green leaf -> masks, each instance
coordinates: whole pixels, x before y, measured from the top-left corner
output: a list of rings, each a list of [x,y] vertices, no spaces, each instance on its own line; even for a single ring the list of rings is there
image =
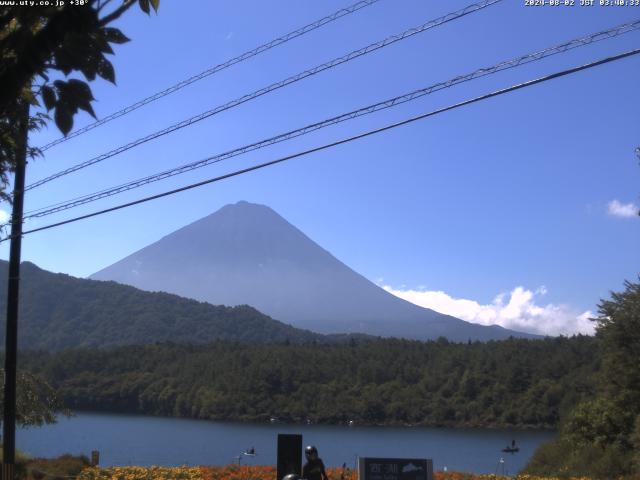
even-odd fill
[[[92,46],[97,49],[101,52],[105,53],[114,54],[113,50],[106,39],[98,32],[93,39]]]
[[[89,81],[95,80],[97,72],[99,60],[94,54],[89,57],[87,57],[86,61],[81,65],[77,67],[84,75]]]
[[[152,6],[155,12],[157,12],[159,7],[160,1],[161,0],[150,0]]]
[[[139,3],[141,10],[148,14],[150,13],[150,9],[149,0],[139,0]]]
[[[78,104],[78,108],[79,108],[90,114],[94,119],[98,119],[93,109],[91,104],[87,102],[79,102]]]
[[[130,41],[130,39],[123,34],[119,29],[110,27],[103,28],[103,36],[106,41],[117,44],[122,44]]]
[[[22,96],[24,100],[26,100],[30,105],[35,106],[40,106],[40,105],[37,99],[33,93],[30,89],[25,89]]]
[[[87,57],[90,55],[91,51],[87,42],[87,38],[76,33],[69,33],[66,36],[63,44],[58,48],[54,54],[55,64],[56,68],[61,70],[65,75],[69,75],[72,71],[78,69],[87,61]]]
[[[115,83],[115,73],[114,69],[112,65],[106,58],[103,57],[98,60],[97,69],[97,74],[106,80],[111,81],[109,82]]]
[[[58,99],[56,113],[59,110],[67,112],[72,116],[76,114],[78,109],[82,109],[95,118],[96,116],[91,104],[94,99],[89,85],[83,81],[76,79],[72,79],[67,82],[59,80],[55,81],[54,84],[58,92]]]
[[[43,86],[41,94],[43,99],[44,105],[49,112],[55,106],[56,100],[56,96],[55,92],[53,88],[49,86]]]
[[[86,99],[78,98],[75,105],[78,108],[90,114],[94,119],[97,118],[95,113],[90,102]]]
[[[64,101],[76,110],[79,108],[85,111],[95,118],[97,118],[91,105],[91,101],[94,100],[91,90],[88,84],[78,79],[70,79],[65,86],[65,96]]]
[[[94,100],[91,89],[87,83],[83,81],[76,79],[72,79],[67,82],[67,87],[70,92],[75,96],[89,101]]]
[[[66,104],[61,104],[59,103],[56,108],[54,118],[56,124],[65,137],[71,130],[73,126],[73,113]]]

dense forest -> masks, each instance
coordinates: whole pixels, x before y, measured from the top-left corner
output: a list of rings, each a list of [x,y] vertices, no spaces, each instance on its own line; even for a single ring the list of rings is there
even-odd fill
[[[251,343],[261,343],[290,341],[294,343],[346,341],[347,335],[326,336],[299,329],[275,320],[248,306],[229,307],[212,305],[165,293],[143,291],[113,282],[94,281],[46,271],[27,261],[22,264],[20,314],[20,349],[58,350],[77,347],[98,347],[171,341],[185,343],[207,343],[218,339]],[[8,263],[0,260],[0,291],[6,291]],[[6,297],[0,294],[0,311],[6,311]],[[4,329],[0,329],[0,343],[4,342]]]
[[[600,303],[596,337],[549,338],[541,340],[511,339],[505,341],[453,343],[443,339],[426,342],[356,336],[325,336],[293,328],[264,315],[249,306],[233,307],[215,306],[162,293],[145,292],[111,282],[99,282],[46,272],[29,263],[23,265],[20,365],[50,383],[68,408],[225,420],[302,422],[467,427],[504,427],[559,428],[558,437],[538,450],[527,467],[528,473],[609,478],[640,473],[640,284],[626,283],[626,290]],[[0,262],[0,289],[6,274],[6,262]]]
[[[600,343],[599,354],[601,366],[594,378],[595,392],[561,418],[561,428],[557,438],[539,448],[527,467],[529,473],[544,475],[580,476],[596,478],[640,478],[640,283],[625,282],[625,291],[612,294],[611,298],[600,303],[596,338]]]
[[[560,417],[578,402],[591,396],[594,390],[593,375],[598,369],[598,341],[590,336],[538,340],[513,339],[499,342],[459,344],[443,340],[424,342],[387,339],[360,341],[339,345],[307,344],[251,345],[221,342],[198,346],[167,344],[128,346],[99,350],[84,349],[54,353],[28,353],[21,356],[21,365],[44,377],[58,390],[68,408],[227,420],[262,421],[275,417],[282,421],[309,421],[322,423],[403,424],[442,426],[481,426],[556,427]]]

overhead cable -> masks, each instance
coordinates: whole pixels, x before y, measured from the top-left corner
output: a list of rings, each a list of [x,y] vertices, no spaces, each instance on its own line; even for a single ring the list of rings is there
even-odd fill
[[[256,150],[301,136],[323,128],[412,101],[429,94],[472,80],[543,59],[569,50],[640,29],[640,18],[638,20],[585,36],[539,51],[521,56],[459,76],[398,96],[312,124],[194,162],[186,164],[113,187],[27,212],[24,219],[42,217],[118,194],[158,181],[229,159]]]
[[[359,134],[303,151],[273,160],[185,186],[108,208],[29,230],[23,232],[23,235],[29,234],[76,222],[151,201],[203,186],[281,163],[377,134],[430,117],[498,96],[588,69],[639,54],[640,49],[636,49],[586,64],[568,69],[508,87],[442,108]],[[9,240],[12,235],[0,239],[0,243]]]
[[[66,136],[55,140],[38,148],[43,151],[89,131],[127,114],[196,82],[258,55],[330,23],[347,15],[351,14],[376,3],[381,0],[363,0],[329,15],[277,38],[193,76],[179,82],[165,89],[136,102],[88,125],[70,133]]]
[[[312,68],[267,86],[207,111],[135,140],[103,154],[58,172],[25,187],[25,191],[35,188],[61,177],[108,159],[131,149],[135,147],[194,124],[212,116],[240,105],[266,94],[360,57],[433,28],[463,17],[488,7],[503,0],[484,0],[420,25],[384,39]]]

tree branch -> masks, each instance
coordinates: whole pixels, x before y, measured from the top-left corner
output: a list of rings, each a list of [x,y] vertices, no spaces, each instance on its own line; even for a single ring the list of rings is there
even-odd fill
[[[101,12],[106,6],[112,2],[112,0],[98,0],[98,9],[97,7],[98,12]]]
[[[99,23],[100,27],[105,26],[120,17],[124,13],[132,6],[136,3],[136,0],[125,0],[122,5],[108,15],[107,15],[100,20],[99,19]]]

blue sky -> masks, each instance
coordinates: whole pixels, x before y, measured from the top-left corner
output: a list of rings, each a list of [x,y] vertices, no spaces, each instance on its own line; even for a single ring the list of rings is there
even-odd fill
[[[624,279],[635,280],[640,272],[640,218],[626,214],[640,204],[640,166],[633,150],[640,145],[640,58],[632,58],[490,100],[295,161],[126,210],[24,237],[23,258],[50,270],[84,277],[226,204],[242,200],[267,204],[350,267],[400,296],[469,320],[549,333],[589,331],[584,318],[610,290],[621,290]],[[518,56],[639,18],[638,7],[526,7],[523,0],[506,1],[320,74],[28,193],[26,211],[101,189],[217,153]],[[350,2],[163,1],[157,17],[132,11],[117,24],[133,41],[116,49],[117,87],[99,80],[92,84],[99,117],[345,6]],[[207,79],[109,124],[51,149],[27,168],[29,183],[183,119],[385,37],[468,5],[463,1],[385,0]],[[344,137],[522,81],[640,46],[640,32],[635,32],[430,95],[412,103],[334,127],[289,142],[28,224],[34,227],[169,189]],[[30,139],[37,146],[60,136],[53,125]],[[83,113],[76,118],[77,127],[92,121]],[[0,246],[1,258],[8,258],[7,244]]]

